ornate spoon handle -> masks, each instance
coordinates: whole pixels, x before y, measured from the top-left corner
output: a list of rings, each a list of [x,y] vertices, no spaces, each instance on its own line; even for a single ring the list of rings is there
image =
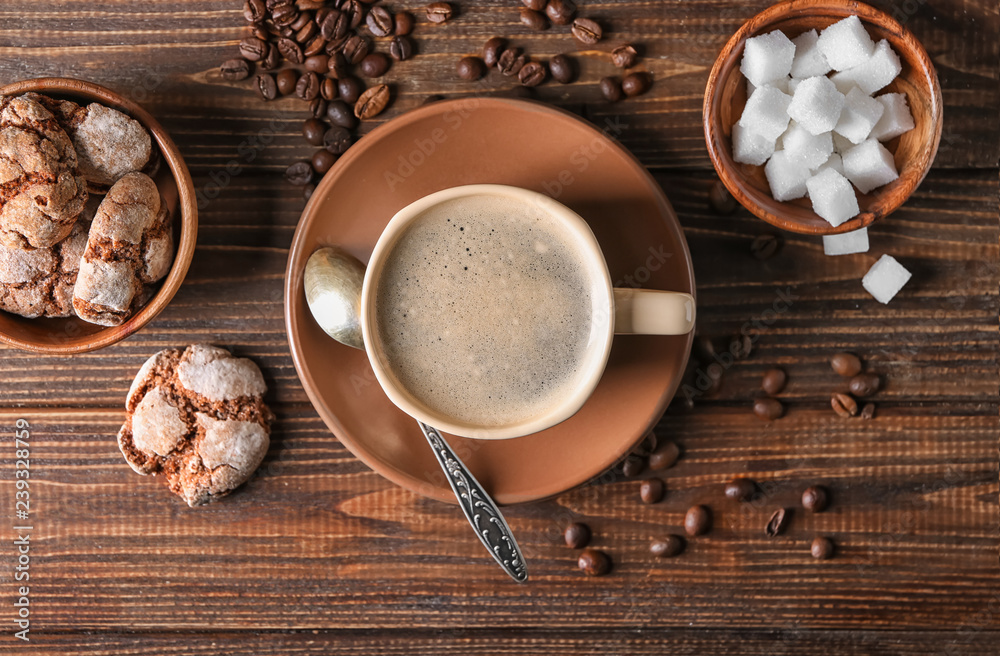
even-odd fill
[[[528,579],[523,556],[509,527],[495,503],[455,454],[437,429],[418,421],[422,431],[430,444],[439,463],[447,475],[449,483],[457,498],[462,509],[480,540],[496,561],[516,582],[523,583]]]

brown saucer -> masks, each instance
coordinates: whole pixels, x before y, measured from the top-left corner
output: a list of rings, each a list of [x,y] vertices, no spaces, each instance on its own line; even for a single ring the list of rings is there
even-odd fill
[[[654,180],[632,155],[585,121],[550,106],[522,100],[469,98],[426,105],[378,127],[355,144],[323,178],[303,213],[291,247],[285,285],[285,319],[292,356],[302,384],[322,419],[353,454],[391,481],[423,495],[450,502],[456,501],[415,421],[392,404],[378,386],[364,352],[338,344],[319,329],[306,307],[301,274],[308,257],[317,247],[338,244],[366,262],[383,227],[395,212],[417,199],[445,188],[472,183],[497,183],[523,187],[551,195],[587,219],[604,251],[613,281],[621,287],[627,275],[644,287],[695,293],[690,254],[673,209]],[[693,336],[682,336],[617,336],[602,381],[581,411],[563,423],[539,433],[509,440],[481,441],[449,436],[450,445],[499,504],[514,504],[557,495],[600,474],[625,455],[658,420],[679,384]]]

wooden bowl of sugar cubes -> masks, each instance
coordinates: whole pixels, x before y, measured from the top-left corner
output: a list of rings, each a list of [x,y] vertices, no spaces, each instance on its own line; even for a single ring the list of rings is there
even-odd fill
[[[778,227],[797,233],[835,235],[859,230],[901,206],[927,174],[937,151],[942,129],[942,98],[936,72],[924,48],[909,31],[885,13],[857,1],[791,0],[770,7],[744,24],[725,45],[709,76],[704,99],[703,120],[708,151],[719,177],[737,200],[758,217]]]

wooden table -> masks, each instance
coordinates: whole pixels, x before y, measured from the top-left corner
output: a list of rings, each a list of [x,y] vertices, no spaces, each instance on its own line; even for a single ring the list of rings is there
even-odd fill
[[[0,83],[44,75],[79,76],[128,93],[161,120],[179,144],[201,190],[235,160],[242,168],[202,210],[198,249],[185,284],[168,309],[137,335],[101,352],[64,358],[0,350],[0,487],[4,520],[0,535],[0,651],[5,653],[176,654],[574,654],[997,653],[1000,630],[997,415],[999,19],[996,0],[878,0],[925,43],[944,87],[945,132],[933,171],[905,206],[871,229],[871,253],[825,258],[819,239],[785,233],[779,255],[762,263],[748,254],[752,237],[772,230],[743,210],[724,216],[709,211],[706,194],[715,179],[703,143],[700,108],[707,72],[726,38],[767,1],[585,2],[582,10],[614,29],[608,40],[640,42],[655,83],[649,95],[612,106],[600,101],[596,81],[612,69],[597,49],[581,53],[582,79],[572,86],[545,85],[537,96],[598,121],[620,120],[622,141],[651,169],[681,216],[695,262],[702,334],[730,336],[748,319],[766,317],[754,353],[726,371],[721,391],[698,399],[692,412],[673,405],[656,430],[684,447],[681,462],[665,473],[668,497],[652,507],[638,503],[636,481],[605,482],[505,512],[529,558],[531,584],[517,587],[489,561],[456,508],[397,489],[354,458],[317,418],[292,368],[282,315],[282,280],[287,251],[304,200],[281,177],[285,165],[312,152],[298,134],[304,106],[291,99],[265,105],[245,83],[221,82],[216,68],[246,32],[237,0],[179,0],[143,3],[6,0],[0,7]],[[231,499],[189,510],[153,479],[133,475],[115,446],[126,391],[141,362],[158,350],[198,342],[218,343],[260,363],[270,387],[267,399],[278,415],[270,454],[257,475]],[[419,57],[395,68],[398,96],[386,120],[418,105],[427,94],[466,95],[477,90],[455,78],[453,64],[498,32],[541,57],[577,48],[564,29],[532,34],[517,24],[515,1],[461,2],[462,14],[446,27],[418,23]],[[33,533],[30,542],[30,643],[15,639],[14,426],[20,417],[31,423]],[[841,420],[829,408],[830,393],[843,385],[826,364],[832,353],[853,350],[885,380],[874,421]],[[695,502],[712,506],[716,527],[674,560],[655,560],[647,552],[651,538],[680,530],[684,511]],[[616,563],[608,578],[584,578],[560,535],[565,524],[585,520]],[[883,307],[862,290],[859,279],[882,251],[896,255],[915,275],[900,297]],[[796,512],[786,534],[769,540],[762,529],[773,508],[796,507],[802,488],[817,482],[832,489],[832,507],[822,515]],[[765,424],[750,414],[761,374],[775,365],[789,372],[785,418]],[[768,490],[757,503],[738,505],[723,498],[722,484],[736,473],[754,476]],[[276,119],[280,134],[250,162],[241,161],[237,146]],[[823,563],[809,557],[809,543],[817,533],[834,537],[839,553]],[[789,310],[773,317],[764,314],[785,289],[795,296]]]

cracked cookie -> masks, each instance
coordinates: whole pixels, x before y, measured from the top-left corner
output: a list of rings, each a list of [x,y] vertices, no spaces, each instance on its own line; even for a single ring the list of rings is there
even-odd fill
[[[69,234],[88,197],[85,180],[77,173],[77,156],[72,142],[51,112],[32,98],[0,96],[0,242],[8,247],[41,248],[53,246]]]
[[[262,399],[266,386],[259,369],[250,359],[233,357],[226,349],[200,344],[181,349],[163,350],[148,359],[137,374],[126,400],[127,417],[118,435],[119,448],[133,470],[141,474],[165,475],[170,489],[193,507],[216,500],[247,481],[262,461],[269,447],[270,424],[274,416]]]

